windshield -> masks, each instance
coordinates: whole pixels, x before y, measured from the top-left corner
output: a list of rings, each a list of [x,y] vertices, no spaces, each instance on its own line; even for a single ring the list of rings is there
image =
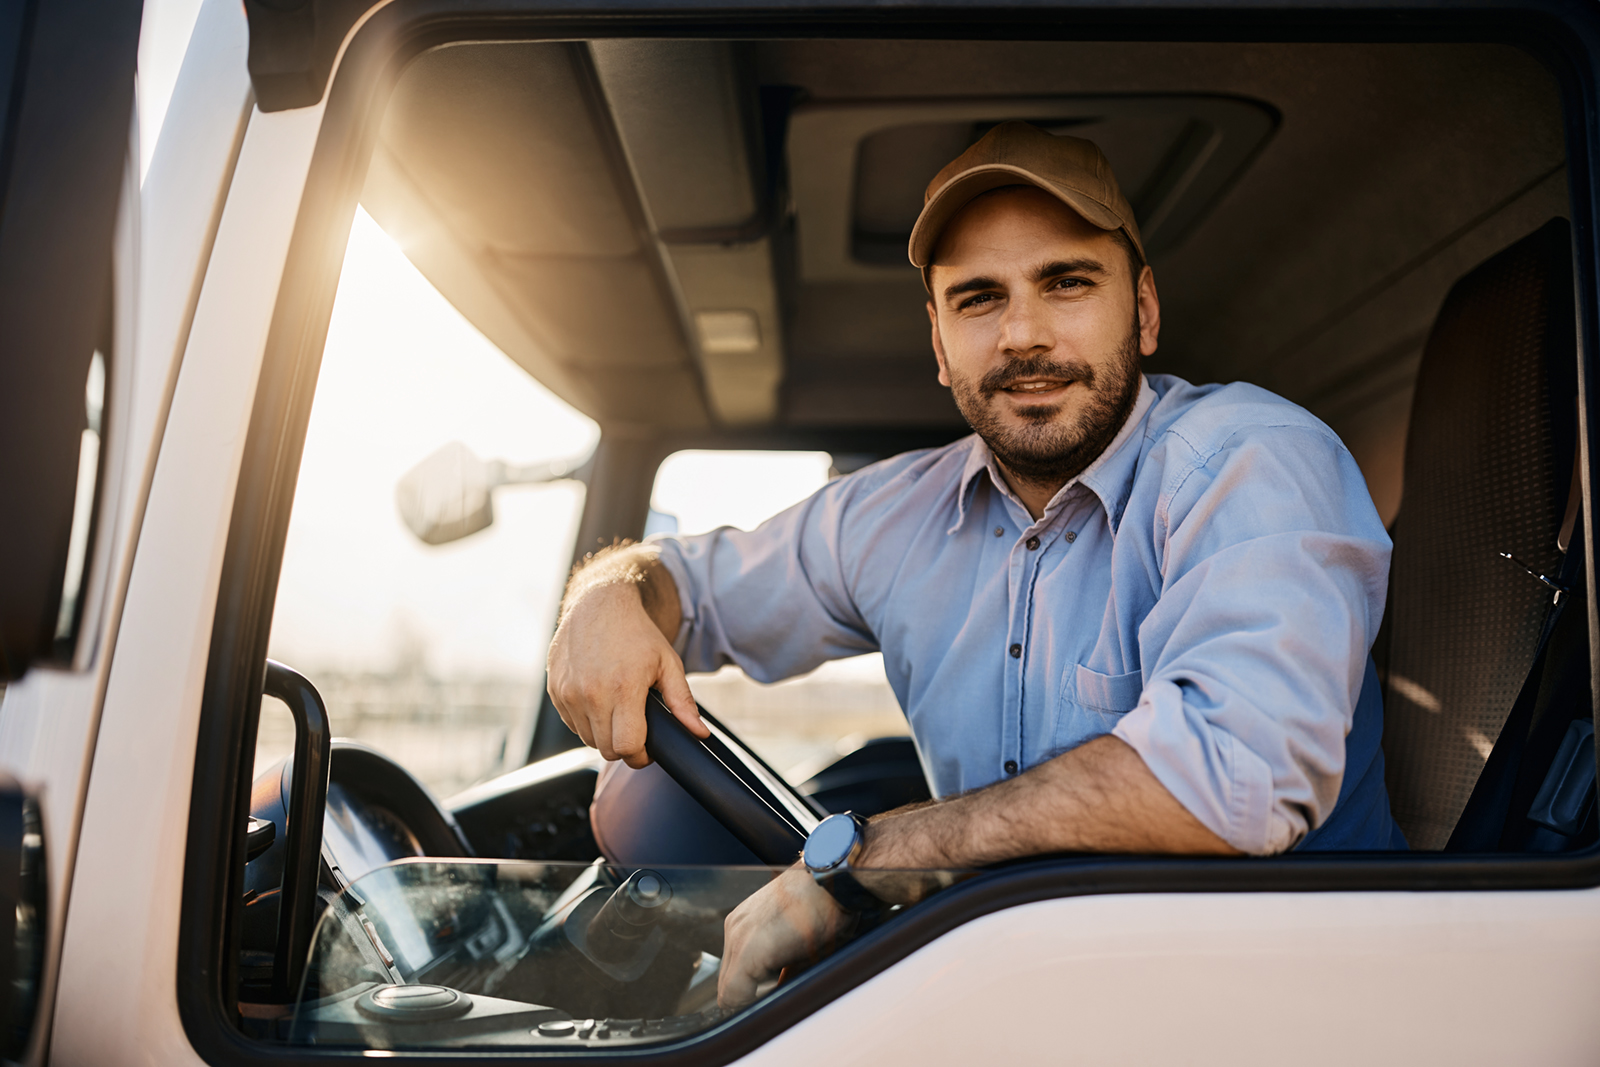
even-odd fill
[[[466,1047],[609,1047],[676,1040],[704,1031],[732,1013],[718,1007],[717,990],[724,922],[729,912],[782,872],[762,867],[634,868],[609,865],[476,860],[405,860],[382,867],[359,879],[328,905],[317,929],[302,989],[285,1033],[290,1043],[375,1049]],[[920,900],[971,875],[968,871],[873,872],[874,878],[895,883],[894,899]],[[845,943],[895,921],[914,903],[862,918],[850,938],[818,947],[807,967]],[[760,988],[757,1004],[780,988],[788,973]]]

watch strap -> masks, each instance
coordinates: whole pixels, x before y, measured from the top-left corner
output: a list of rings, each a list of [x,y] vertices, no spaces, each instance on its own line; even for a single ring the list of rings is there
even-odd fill
[[[883,907],[883,901],[862,886],[847,866],[830,871],[814,873],[814,877],[818,884],[832,895],[838,904],[847,911],[857,913],[877,910]]]

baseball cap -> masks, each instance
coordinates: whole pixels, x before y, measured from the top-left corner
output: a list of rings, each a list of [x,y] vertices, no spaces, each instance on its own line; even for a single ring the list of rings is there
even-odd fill
[[[951,219],[969,202],[983,193],[1003,186],[1030,184],[1052,194],[1092,224],[1104,230],[1123,230],[1143,258],[1144,250],[1131,206],[1123,195],[1106,158],[1096,144],[1083,138],[1052,134],[1024,122],[1012,121],[997,125],[935,176],[925,191],[924,206],[913,229],[908,248],[911,263],[923,270],[924,280],[940,235]]]

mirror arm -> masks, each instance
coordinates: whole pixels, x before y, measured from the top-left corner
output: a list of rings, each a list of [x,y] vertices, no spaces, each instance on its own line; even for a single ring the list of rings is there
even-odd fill
[[[567,479],[586,480],[591,464],[591,457],[583,456],[525,465],[514,465],[499,461],[491,462],[490,484],[494,486],[540,484]]]

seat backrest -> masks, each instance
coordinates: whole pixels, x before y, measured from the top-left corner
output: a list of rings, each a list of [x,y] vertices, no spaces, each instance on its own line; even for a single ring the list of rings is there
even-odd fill
[[[1561,560],[1557,540],[1568,497],[1576,435],[1576,356],[1569,226],[1557,218],[1463,276],[1448,293],[1427,341],[1416,384],[1405,456],[1403,496],[1395,528],[1384,669],[1387,784],[1394,816],[1414,849],[1442,849],[1459,818],[1532,663],[1550,597],[1548,588],[1499,553],[1509,552],[1535,570],[1552,575]]]

